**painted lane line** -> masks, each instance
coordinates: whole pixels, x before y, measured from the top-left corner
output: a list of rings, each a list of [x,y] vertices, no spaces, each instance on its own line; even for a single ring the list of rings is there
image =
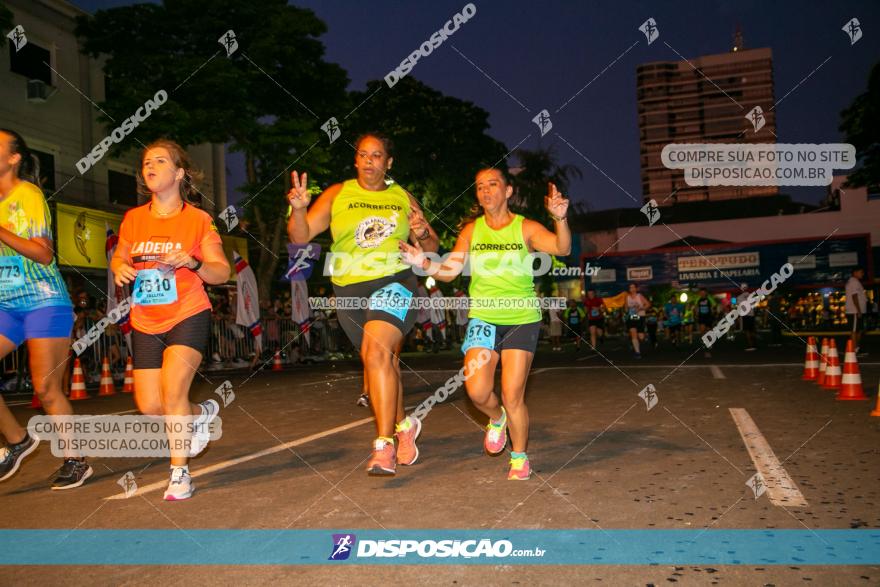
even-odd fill
[[[719,367],[716,365],[710,365],[709,368],[712,374],[715,379],[726,379],[726,377]]]
[[[193,478],[209,474],[232,467],[236,465],[277,453],[282,452],[301,445],[354,428],[375,420],[372,416],[301,438],[240,457],[223,461],[191,472]],[[167,488],[167,480],[162,480],[151,484],[139,487],[134,495],[140,495]],[[127,499],[124,493],[103,498],[107,500],[114,500]]]
[[[771,503],[777,506],[785,506],[804,507],[808,506],[807,501],[778,459],[770,446],[746,410],[742,408],[728,408],[757,470],[763,477]]]

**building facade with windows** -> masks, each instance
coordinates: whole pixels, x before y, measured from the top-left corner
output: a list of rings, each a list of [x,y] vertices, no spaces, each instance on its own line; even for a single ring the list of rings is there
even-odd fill
[[[661,206],[698,201],[712,201],[777,195],[778,188],[770,186],[741,187],[737,186],[687,186],[683,171],[668,169],[661,163],[661,150],[670,143],[776,143],[776,133],[771,48],[743,50],[741,38],[737,35],[737,44],[731,52],[679,61],[645,63],[637,67],[637,96],[642,190],[645,201],[653,199]],[[747,116],[755,106],[760,106],[764,125],[758,131]]]

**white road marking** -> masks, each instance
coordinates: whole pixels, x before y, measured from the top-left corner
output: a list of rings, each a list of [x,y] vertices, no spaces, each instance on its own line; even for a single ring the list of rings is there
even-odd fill
[[[712,374],[715,379],[726,379],[725,375],[717,365],[710,365],[709,368]]]
[[[191,472],[193,478],[212,473],[232,467],[236,465],[290,449],[310,442],[372,422],[375,419],[371,416],[304,437],[240,457],[223,461]],[[140,495],[167,488],[167,480],[162,480],[151,484],[139,487],[134,495]],[[121,493],[103,499],[110,500],[127,499],[126,495]]]
[[[758,471],[763,477],[771,503],[778,506],[789,506],[804,507],[808,506],[807,501],[778,459],[770,446],[746,410],[742,408],[728,408],[755,466]]]

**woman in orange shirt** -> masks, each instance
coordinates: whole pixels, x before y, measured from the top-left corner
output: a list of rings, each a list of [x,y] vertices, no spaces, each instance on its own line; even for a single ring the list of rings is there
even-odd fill
[[[209,438],[208,426],[220,410],[215,399],[193,405],[189,400],[189,389],[207,348],[212,308],[203,284],[221,284],[229,279],[230,267],[222,249],[220,237],[210,215],[188,203],[188,198],[197,192],[193,182],[201,175],[194,171],[185,150],[170,140],[158,140],[147,146],[142,154],[142,168],[138,178],[140,192],[150,197],[149,203],[127,211],[120,228],[118,245],[111,264],[117,287],[132,283],[131,310],[135,397],[136,404],[143,414],[173,417],[193,417],[191,434],[177,432],[175,427],[169,426],[169,445],[171,449],[171,480],[163,499],[170,501],[186,499],[192,495],[193,487],[188,468],[188,458],[201,452]]]

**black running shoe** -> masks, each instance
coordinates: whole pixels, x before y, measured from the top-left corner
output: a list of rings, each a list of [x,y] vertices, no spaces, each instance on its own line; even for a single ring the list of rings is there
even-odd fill
[[[38,440],[28,434],[22,441],[16,444],[12,444],[0,449],[0,481],[3,481],[13,476],[17,471],[22,461],[38,447]]]
[[[361,394],[356,402],[356,405],[364,407],[369,407],[370,404],[368,395],[366,394]]]
[[[70,458],[66,458],[61,468],[57,472],[51,486],[51,490],[62,490],[69,489],[81,486],[93,473],[93,470],[87,462]]]

